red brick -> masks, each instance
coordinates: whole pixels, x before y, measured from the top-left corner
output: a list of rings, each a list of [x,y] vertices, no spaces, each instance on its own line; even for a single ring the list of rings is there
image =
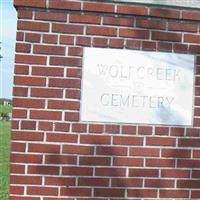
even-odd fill
[[[29,152],[46,153],[59,153],[60,151],[60,145],[48,144],[29,144],[28,149]]]
[[[23,131],[24,132],[18,131],[12,131],[12,133],[11,137],[14,142],[14,140],[27,141],[43,141],[44,137],[44,136],[43,132],[39,132]]]
[[[200,43],[200,36],[198,35],[189,34],[185,34],[184,37],[184,42],[195,43]]]
[[[91,176],[93,173],[93,168],[87,167],[77,167],[65,166],[67,167],[63,167],[62,170],[62,175],[68,175],[79,176],[77,175],[82,176]]]
[[[16,186],[12,185],[14,186],[11,185],[10,187],[10,191],[8,191],[12,194],[15,194],[24,195],[24,187],[22,186]],[[21,200],[21,199],[20,198],[20,200]]]
[[[115,28],[106,27],[100,26],[102,27],[92,26],[88,26],[86,32],[86,34],[90,35],[94,35],[107,36],[112,36],[110,37],[114,36],[117,36],[117,29]]]
[[[80,84],[81,84],[79,79],[64,79],[58,78],[60,79],[56,78],[58,79],[54,78],[50,78],[49,81],[49,87],[53,87],[66,88],[80,88]]]
[[[112,187],[141,187],[142,185],[142,179],[134,178],[112,178]]]
[[[37,20],[52,21],[66,22],[67,20],[67,15],[64,13],[47,12],[36,12],[35,15],[35,19]]]
[[[191,198],[197,199],[200,198],[200,191],[198,190],[192,190],[191,194]]]
[[[24,30],[35,31],[44,32],[48,32],[49,30],[49,24],[47,23],[38,22],[24,21],[18,21],[17,25],[17,29],[20,30]]]
[[[40,42],[41,36],[40,34],[34,33],[26,33],[25,36],[25,41],[27,42],[36,43],[34,42],[39,43]]]
[[[200,180],[177,180],[177,188],[192,188],[192,189],[196,188],[200,188]]]
[[[33,64],[38,64],[45,65],[46,63],[47,57],[45,56],[40,56],[26,55],[22,55],[16,54],[15,58],[15,62],[18,63]]]
[[[193,158],[200,158],[200,150],[193,150]]]
[[[52,120],[61,120],[61,115],[63,114],[59,111],[54,111],[38,110],[31,110],[30,115],[30,119],[37,119]]]
[[[54,46],[46,45],[34,45],[33,49],[33,53],[38,54],[53,55],[65,55],[65,47],[58,46],[52,45]]]
[[[69,47],[68,50],[68,55],[71,56],[77,56],[82,57],[83,53],[83,48],[77,47]]]
[[[62,44],[73,45],[74,43],[74,36],[72,36],[60,35],[60,44]]]
[[[70,124],[66,123],[55,123],[55,130],[57,131],[64,132],[68,132],[70,127]]]
[[[124,46],[124,40],[122,39],[110,39],[109,42],[109,47],[114,48],[123,48]]]
[[[134,21],[134,19],[130,18],[115,17],[111,17],[107,16],[103,18],[103,24],[106,25],[122,26],[128,26],[133,27]]]
[[[15,51],[18,52],[26,53],[30,53],[31,47],[31,45],[30,44],[16,43],[16,47]]]
[[[19,76],[15,76],[14,79],[14,84],[17,85],[32,86],[45,86],[46,84],[46,78],[37,77]]]
[[[200,51],[200,46],[198,45],[189,45],[189,52],[191,53],[198,54]]]
[[[21,129],[24,130],[36,130],[36,122],[34,121],[21,121]]]
[[[156,190],[144,189],[128,189],[128,197],[145,197],[150,198],[148,197],[152,198],[156,198],[157,196],[157,192]]]
[[[126,172],[126,169],[124,168],[118,168],[120,167],[116,168],[111,168],[113,167],[106,168],[102,167],[100,168],[96,168],[95,171],[95,176],[101,176],[116,177],[120,177],[125,176]]]
[[[94,151],[94,147],[90,146],[73,145],[63,145],[63,153],[69,154],[73,154],[88,155],[93,155]]]
[[[57,177],[45,176],[45,185],[60,186],[64,186],[62,185],[67,186],[74,186],[75,184],[75,178],[71,177],[59,177],[61,176]]]
[[[25,172],[25,165],[18,164],[14,164],[12,162],[10,165],[10,173],[15,174],[24,174]]]
[[[39,187],[34,186],[30,187],[31,186],[27,187],[27,194],[29,195],[33,195],[48,196],[57,196],[58,194],[58,188],[54,187],[49,187],[39,186],[41,187],[37,186]]]
[[[80,99],[81,93],[80,95],[80,90],[71,89],[67,89],[66,92],[66,96],[64,97],[71,99]]]
[[[19,120],[12,120],[11,124],[11,128],[14,129],[18,129],[19,127]]]
[[[96,149],[96,154],[99,155],[111,155],[115,156],[113,155],[118,156],[127,156],[127,149],[128,151],[127,147],[102,147],[98,146]]]
[[[25,152],[26,144],[25,143],[13,142],[11,144],[11,151],[14,152]]]
[[[175,160],[173,159],[165,159],[151,158],[147,158],[146,161],[146,166],[151,167],[175,167]]]
[[[41,164],[42,162],[42,155],[35,155],[28,153],[30,154],[25,153],[27,154],[23,153],[24,154],[19,154],[15,153],[17,154],[12,153],[10,159],[11,162],[14,163],[30,163]]]
[[[24,176],[20,175],[21,176],[11,175],[10,178],[10,183],[13,184],[20,184],[35,185],[41,185],[42,183],[42,177],[40,176],[26,176],[28,175]]]
[[[104,125],[98,124],[90,124],[89,127],[89,132],[92,133],[102,133],[104,129]]]
[[[81,178],[81,176],[78,180],[78,185],[81,186],[99,186],[97,187],[102,186],[108,186],[109,184],[109,179],[107,178],[98,178],[100,177],[96,178],[97,177],[93,178],[94,177],[88,178]]]
[[[14,68],[14,73],[17,74],[24,75],[28,75],[29,73],[29,66],[27,65],[15,65]]]
[[[142,50],[152,50],[150,51],[155,50],[156,50],[156,43],[154,42],[143,41],[142,44]]]
[[[141,19],[137,19],[136,23],[136,27],[138,27],[150,29],[157,29],[166,30],[167,25],[166,21],[162,20],[154,20],[150,19],[152,20]]]
[[[179,158],[190,158],[191,156],[191,150],[179,149],[162,149],[162,157],[166,157]]]
[[[44,34],[43,37],[43,43],[56,44],[57,44],[58,38],[58,36],[57,35],[49,34]]]
[[[78,196],[91,196],[91,188],[74,188],[70,187],[72,188],[68,188],[64,187],[66,188],[61,188],[61,192],[60,192],[62,196],[73,196],[71,197]]]
[[[173,180],[169,180],[155,179],[157,180],[153,179],[146,179],[145,182],[145,187],[161,188],[173,188],[174,186],[175,181]]]
[[[99,16],[92,15],[88,15],[82,14],[84,15],[76,14],[70,14],[69,21],[73,23],[79,23],[94,24],[100,24],[101,20],[101,17]]]
[[[148,9],[146,7],[138,6],[130,6],[122,5],[118,5],[117,8],[117,13],[122,14],[138,15],[147,15],[148,13]]]
[[[196,21],[200,20],[200,13],[198,11],[194,11],[188,10],[190,11],[182,11],[182,18],[185,19],[194,20],[198,20]]]
[[[142,168],[143,164],[143,158],[129,158],[119,157],[115,157],[113,161],[113,165],[116,166],[130,166],[128,167],[133,166],[141,166]]]
[[[153,134],[152,133],[152,127],[148,126],[139,126],[138,129],[138,134],[147,135]]]
[[[122,136],[115,136],[113,139],[113,144],[118,145],[133,145],[142,146],[143,144],[143,139],[142,137],[138,137]]]
[[[83,10],[86,11],[101,12],[105,12],[107,13],[114,12],[114,5],[110,4],[102,3],[95,3],[85,2],[83,6]]]
[[[59,167],[53,166],[51,166],[47,165],[49,166],[42,165],[44,166],[40,165],[29,165],[28,168],[28,174],[38,174],[43,175],[41,174],[50,175],[58,175],[59,173]]]
[[[81,8],[81,4],[80,2],[72,1],[59,0],[59,1],[50,0],[49,3],[49,8],[59,9],[70,10],[80,10]]]
[[[80,117],[78,112],[66,112],[65,115],[65,121],[75,121],[75,122],[79,121]]]
[[[13,101],[13,106],[16,107],[32,108],[44,108],[45,102],[45,100],[38,99],[34,99],[18,98],[14,98]]]
[[[153,31],[152,34],[152,39],[154,40],[169,41],[177,42],[181,42],[181,39],[182,37],[180,33],[176,33],[164,32]]]
[[[102,197],[100,196],[109,197],[119,197],[117,198],[121,197],[124,197],[125,190],[124,189],[108,188],[95,188],[94,191],[94,195],[97,197]]]
[[[14,6],[18,7],[22,6],[29,7],[46,8],[46,1],[44,0],[37,1],[37,0],[28,1],[26,0],[14,0]]]
[[[41,130],[48,131],[52,131],[53,129],[53,123],[51,122],[44,122],[43,121],[39,122],[39,124],[38,129]]]
[[[24,39],[24,33],[22,32],[17,32],[16,35],[16,41],[23,41]]]
[[[196,128],[197,129],[193,128],[187,128],[186,133],[187,136],[191,136],[198,137],[200,136],[200,129]]]
[[[27,110],[13,108],[12,111],[12,117],[15,118],[27,118]]]
[[[192,178],[200,178],[200,170],[192,170]]]
[[[136,126],[125,125],[123,126],[122,127],[122,134],[128,134],[135,135],[136,133]]]
[[[193,160],[195,159],[191,160],[187,159],[181,159],[183,160],[178,160],[177,165],[178,168],[199,168],[200,164],[200,160]]]
[[[189,178],[190,176],[190,172],[189,170],[173,169],[162,169],[161,172],[161,177],[176,178]]]
[[[76,68],[68,68],[67,71],[67,77],[80,78],[82,77],[82,74],[81,71],[82,73],[81,69],[76,69],[78,68],[74,69]]]
[[[174,190],[169,189],[167,190],[160,190],[160,198],[189,198],[189,191],[185,190],[176,190],[178,189]]]
[[[95,135],[91,135],[87,134],[89,135],[81,135],[80,138],[80,142],[83,144],[110,144],[110,138],[109,136]]]
[[[94,156],[96,157],[79,157],[79,165],[83,165],[94,166],[110,166],[111,162],[110,158],[106,157],[100,157]]]
[[[172,31],[176,31],[191,32],[197,32],[197,28],[198,28],[197,24],[191,23],[186,23],[174,22],[170,21],[172,22],[168,22],[168,30]]]
[[[119,31],[119,36],[121,37],[132,38],[147,39],[149,38],[149,31],[145,30],[133,29],[121,28]]]
[[[52,142],[61,142],[72,143],[76,143],[77,141],[77,135],[73,134],[59,133],[48,133],[47,136],[47,141]]]
[[[18,15],[17,14],[18,18],[19,19],[32,19],[32,11],[28,10],[21,10],[19,9],[17,13]]]
[[[158,146],[175,146],[176,144],[176,139],[174,138],[154,137],[150,137],[146,138],[146,143],[147,145]]]
[[[174,46],[174,52],[179,53],[187,53],[188,51],[188,45],[180,44],[174,44],[173,48]]]
[[[102,38],[93,38],[93,42],[92,43],[94,47],[107,47],[108,45],[108,39]]]
[[[158,177],[158,169],[129,169],[129,177]]]
[[[45,164],[61,164],[59,165],[63,164],[61,165],[66,164],[76,164],[77,160],[78,159],[74,156],[70,156],[58,155],[53,154],[51,155],[46,155],[45,158]]]
[[[78,36],[76,39],[76,45],[85,46],[91,46],[91,38],[90,37],[86,37]]]
[[[167,18],[165,17],[170,18],[176,18],[176,19],[180,17],[180,11],[171,9],[154,8],[153,8],[150,9],[150,14],[151,16],[160,17]]]
[[[119,133],[120,131],[120,126],[118,125],[106,125],[105,128],[105,132],[108,133]]]
[[[156,148],[151,148],[141,147],[139,148],[130,148],[130,155],[133,156],[138,156],[153,157],[159,157],[160,153],[160,149]]]
[[[172,44],[171,43],[159,42],[158,41],[158,46],[157,47],[159,51],[163,51],[172,52]]]
[[[60,109],[64,110],[62,109],[67,110],[79,110],[80,108],[80,103],[76,101],[67,101],[49,100],[48,103],[48,108],[51,109]]]
[[[167,127],[155,127],[155,134],[158,135],[169,135],[169,128]]]
[[[64,76],[64,68],[52,67],[41,67],[33,66],[32,69],[32,75],[45,76],[50,76],[57,77],[55,76],[62,77]]]
[[[50,57],[50,65],[63,66],[71,66],[80,67],[82,64],[82,62],[80,58],[60,57]]]
[[[172,127],[170,131],[170,135],[173,136],[184,136],[184,128]]]
[[[83,26],[77,25],[61,24],[53,24],[52,27],[52,32],[62,33],[75,34],[83,34]]]
[[[75,123],[76,124],[72,124],[72,131],[75,132],[87,132],[87,124],[83,124]]]
[[[52,98],[62,98],[63,96],[63,90],[61,89],[54,89],[38,88],[31,88],[31,97]]]
[[[199,147],[200,141],[200,139],[195,138],[193,139],[187,138],[189,139],[183,138],[179,138],[178,142],[178,146],[183,147]]]

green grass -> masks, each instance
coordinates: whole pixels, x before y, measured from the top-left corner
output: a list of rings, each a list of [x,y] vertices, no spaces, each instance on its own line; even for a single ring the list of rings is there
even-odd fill
[[[0,106],[0,112],[6,113],[10,113],[12,109],[12,106],[8,105],[5,106],[1,105]]]
[[[10,154],[10,135],[11,123],[9,122],[4,121],[0,121],[0,200],[7,200],[8,198],[9,179],[9,174],[10,174],[9,170]],[[8,110],[8,108],[5,109]]]

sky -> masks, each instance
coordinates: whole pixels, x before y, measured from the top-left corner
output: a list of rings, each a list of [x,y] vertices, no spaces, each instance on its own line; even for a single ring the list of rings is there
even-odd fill
[[[0,43],[1,48],[0,53],[3,57],[0,62],[0,98],[7,98],[11,99],[12,97],[12,92],[14,68],[14,56],[15,50],[16,30],[16,26],[17,16],[15,8],[13,6],[13,1],[11,0],[0,0],[0,39],[1,45]]]

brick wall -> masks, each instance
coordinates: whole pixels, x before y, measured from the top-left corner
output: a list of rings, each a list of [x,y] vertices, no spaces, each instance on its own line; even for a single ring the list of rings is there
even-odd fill
[[[45,0],[35,1],[15,0],[14,3],[17,9],[18,17],[16,50],[13,93],[13,112],[11,158],[10,200],[72,200],[141,199],[200,199],[200,111],[200,55],[200,11],[175,8],[162,8],[134,4],[102,3],[82,1]],[[195,96],[194,103],[194,123],[192,127],[160,126],[130,124],[84,123],[79,120],[82,70],[83,47],[95,47],[183,53],[188,54],[196,54]]]

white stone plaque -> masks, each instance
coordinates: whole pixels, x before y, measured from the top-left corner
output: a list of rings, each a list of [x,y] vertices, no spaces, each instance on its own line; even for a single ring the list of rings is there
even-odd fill
[[[92,48],[84,48],[83,67],[82,89],[81,106],[81,121],[102,122],[135,123],[172,125],[192,125],[193,113],[194,62],[194,55],[170,53],[151,52],[127,50]]]

